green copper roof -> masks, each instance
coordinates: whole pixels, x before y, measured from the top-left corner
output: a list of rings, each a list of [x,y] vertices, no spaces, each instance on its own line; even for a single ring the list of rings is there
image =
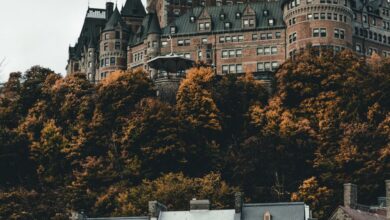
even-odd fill
[[[129,31],[129,29],[124,21],[122,20],[121,15],[118,9],[119,8],[115,8],[114,12],[113,13],[106,24],[106,25],[103,31],[110,31],[115,29],[118,25],[124,29],[125,30]]]
[[[146,14],[146,12],[141,0],[127,0],[121,11],[122,16],[129,17],[144,17]]]
[[[174,25],[177,29],[177,35],[186,34],[195,34],[199,33],[197,25],[197,20],[205,9],[211,17],[211,27],[213,32],[221,32],[242,31],[242,17],[235,17],[238,12],[242,15],[246,7],[250,7],[256,12],[256,26],[252,29],[265,29],[286,28],[283,19],[283,14],[280,1],[274,1],[270,2],[264,1],[265,2],[260,2],[245,4],[230,5],[207,7],[197,7],[176,19],[174,22],[166,26],[162,31],[164,35],[170,35],[170,27]],[[274,25],[269,27],[268,23],[268,19],[274,19]],[[224,26],[226,22],[231,23],[231,28],[227,29]],[[190,22],[190,16],[195,16],[195,22]],[[220,16],[221,12],[226,16],[223,20]],[[268,12],[266,16],[264,10]]]

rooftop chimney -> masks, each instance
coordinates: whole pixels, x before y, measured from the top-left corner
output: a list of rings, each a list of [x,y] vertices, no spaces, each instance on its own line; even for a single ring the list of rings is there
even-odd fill
[[[390,220],[390,180],[386,180],[385,182],[386,192],[386,219],[389,220]]]
[[[194,199],[190,201],[190,210],[209,210],[210,208],[210,201],[208,200],[198,200]]]
[[[107,2],[106,5],[106,20],[108,21],[112,14],[113,14],[114,8],[114,3],[112,2]]]
[[[344,185],[344,207],[349,207],[347,208],[355,209],[357,206],[357,187],[355,184],[347,183],[345,184]]]
[[[241,213],[243,204],[243,193],[241,192],[236,192],[235,195],[235,213]]]
[[[149,201],[148,205],[149,213],[150,217],[158,218],[160,213],[160,212],[168,210],[167,209],[167,207],[161,203],[160,203],[157,201]]]

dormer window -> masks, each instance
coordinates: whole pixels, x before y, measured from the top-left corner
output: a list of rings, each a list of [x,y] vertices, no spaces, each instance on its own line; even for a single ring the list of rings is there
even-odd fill
[[[274,26],[275,25],[275,21],[272,17],[272,19],[268,19],[268,25],[270,26]]]
[[[223,20],[225,19],[225,14],[223,13],[220,14],[220,19]]]
[[[269,11],[268,10],[264,10],[263,12],[263,16],[268,16],[269,15]]]
[[[170,29],[170,33],[172,34],[174,34],[178,31],[177,30],[176,26],[171,26]]]
[[[193,16],[190,17],[190,22],[193,23],[195,22],[195,17]]]
[[[230,29],[231,27],[231,23],[229,22],[225,22],[224,25],[225,29]]]
[[[240,19],[241,17],[241,13],[237,12],[236,15],[236,19]]]

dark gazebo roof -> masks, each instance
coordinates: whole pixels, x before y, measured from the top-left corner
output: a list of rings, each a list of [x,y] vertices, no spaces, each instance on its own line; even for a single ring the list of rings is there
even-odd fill
[[[164,56],[158,56],[148,61],[148,65],[153,69],[166,71],[172,73],[177,73],[177,72],[186,70],[193,66],[195,62],[193,60],[182,57],[172,53]]]

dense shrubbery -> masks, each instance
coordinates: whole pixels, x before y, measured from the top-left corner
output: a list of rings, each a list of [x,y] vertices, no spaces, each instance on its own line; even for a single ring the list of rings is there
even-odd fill
[[[13,219],[66,219],[68,210],[83,210],[90,216],[140,215],[147,213],[147,200],[159,200],[172,209],[187,209],[188,200],[194,197],[211,199],[215,209],[231,207],[234,191],[243,190],[249,200],[260,202],[303,200],[309,203],[318,217],[322,218],[341,201],[342,184],[347,181],[359,183],[361,202],[371,203],[383,190],[383,180],[390,177],[390,61],[374,56],[367,61],[346,50],[335,56],[326,53],[316,56],[314,50],[307,50],[293,61],[287,61],[276,74],[276,92],[270,97],[259,82],[249,74],[242,76],[229,75],[217,78],[211,69],[202,67],[192,69],[180,86],[175,106],[155,99],[154,85],[142,71],[117,72],[98,85],[90,84],[83,74],[74,74],[64,78],[45,68],[33,67],[24,74],[12,73],[0,95],[0,218]]]

